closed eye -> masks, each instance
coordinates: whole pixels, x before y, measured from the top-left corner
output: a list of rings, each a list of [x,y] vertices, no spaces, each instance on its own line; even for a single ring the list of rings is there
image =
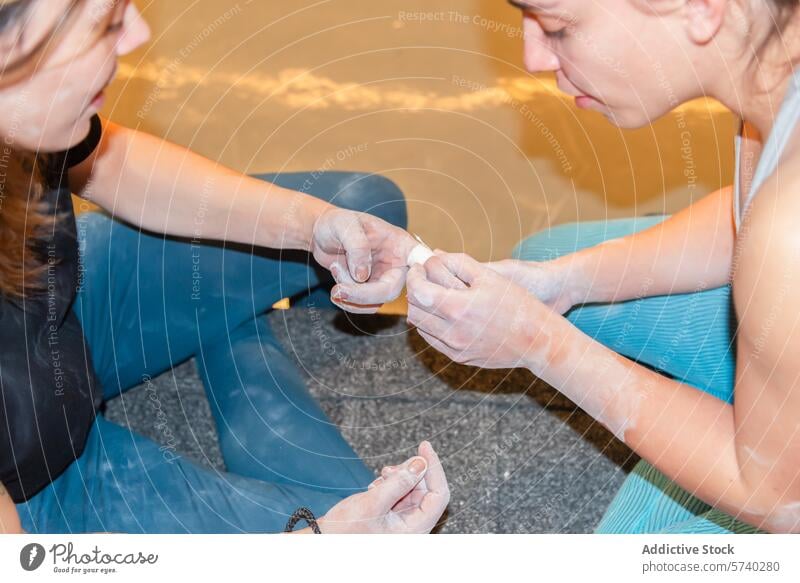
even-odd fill
[[[565,37],[567,30],[566,26],[556,30],[547,30],[540,23],[540,27],[546,38],[557,40],[563,39]],[[527,15],[534,16],[534,7],[519,0],[507,0],[510,5],[517,8]]]
[[[562,28],[558,30],[546,30],[542,29],[543,34],[548,38],[555,39],[563,39],[566,34],[566,28]]]
[[[110,35],[118,32],[123,29],[124,22],[125,21],[121,20],[119,22],[111,24],[106,30],[106,34]]]
[[[507,0],[510,5],[515,7],[523,11],[529,11],[533,8],[531,6],[517,0]]]

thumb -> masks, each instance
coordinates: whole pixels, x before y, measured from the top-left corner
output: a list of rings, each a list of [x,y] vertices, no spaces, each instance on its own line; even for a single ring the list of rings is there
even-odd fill
[[[351,220],[346,221],[337,228],[337,234],[340,243],[346,254],[347,265],[351,277],[357,282],[362,283],[368,280],[371,274],[372,261],[371,246],[363,227],[356,213],[350,213]]]
[[[487,262],[482,264],[498,274],[509,279],[513,279],[513,277],[519,269],[519,266],[517,262],[513,260],[499,260],[501,261]]]
[[[485,268],[476,260],[468,255],[460,253],[456,254],[439,252],[437,256],[452,274],[462,281],[469,285],[477,279]]]
[[[370,491],[376,496],[379,509],[382,513],[389,512],[395,505],[401,499],[414,489],[424,476],[427,469],[427,460],[423,457],[417,456],[409,460],[395,471],[383,477],[383,482]]]
[[[424,265],[428,280],[436,284],[449,289],[467,289],[466,284],[451,273],[449,269],[444,264],[439,256],[432,256]]]

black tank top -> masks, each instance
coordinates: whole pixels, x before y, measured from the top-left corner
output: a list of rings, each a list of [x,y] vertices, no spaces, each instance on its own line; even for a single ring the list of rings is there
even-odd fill
[[[57,214],[56,227],[38,242],[38,252],[46,264],[42,289],[14,302],[0,295],[0,479],[15,502],[25,501],[37,493],[64,471],[82,452],[102,396],[79,320],[71,309],[76,296],[79,271],[79,258],[75,218],[66,170],[87,158],[97,146],[102,130],[99,117],[94,116],[88,136],[82,143],[66,152],[49,157],[44,173],[46,188],[44,199],[52,213]]]

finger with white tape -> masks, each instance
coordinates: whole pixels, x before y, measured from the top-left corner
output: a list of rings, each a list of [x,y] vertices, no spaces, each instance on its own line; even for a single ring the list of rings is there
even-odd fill
[[[431,249],[424,244],[420,243],[412,249],[407,258],[407,266],[410,267],[416,264],[423,265],[432,257],[436,254]]]

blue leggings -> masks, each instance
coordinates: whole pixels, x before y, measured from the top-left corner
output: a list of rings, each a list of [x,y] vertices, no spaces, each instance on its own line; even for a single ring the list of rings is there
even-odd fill
[[[615,351],[727,402],[732,402],[735,370],[734,316],[730,286],[691,293],[648,297],[623,302],[587,304],[573,308],[567,315],[568,320],[584,332]],[[758,532],[754,528],[709,506],[675,484],[646,461],[641,460],[627,478],[595,531],[601,533],[705,533]],[[516,258],[533,261],[544,261],[652,226],[669,217],[662,215],[615,220],[564,224],[538,233],[522,242],[515,251]]]
[[[79,243],[85,270],[74,309],[80,318],[105,399],[110,399],[192,357],[196,357],[216,424],[227,473],[206,469],[145,438],[98,415],[82,455],[48,487],[17,509],[27,532],[44,533],[119,532],[174,533],[281,532],[289,514],[302,505],[321,515],[343,498],[364,488],[374,477],[309,394],[300,375],[273,335],[265,314],[277,300],[328,286],[332,282],[307,253],[262,250],[244,246],[205,244],[146,234],[96,212],[78,216]],[[377,176],[334,172],[315,177],[305,174],[263,175],[258,177],[320,197],[343,207],[369,212],[404,228],[407,221],[405,199],[394,183]]]

